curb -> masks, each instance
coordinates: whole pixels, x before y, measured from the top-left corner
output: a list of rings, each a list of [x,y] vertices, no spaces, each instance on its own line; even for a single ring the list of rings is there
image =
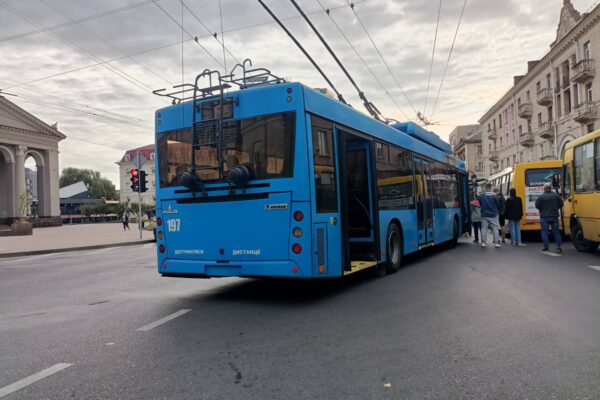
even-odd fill
[[[43,250],[36,250],[19,252],[7,253],[0,253],[0,259],[5,258],[25,256],[59,253],[76,251],[89,250],[113,247],[119,247],[128,246],[151,243],[156,242],[152,239],[147,239],[134,242],[126,242],[106,244],[84,246],[68,248],[49,249]]]

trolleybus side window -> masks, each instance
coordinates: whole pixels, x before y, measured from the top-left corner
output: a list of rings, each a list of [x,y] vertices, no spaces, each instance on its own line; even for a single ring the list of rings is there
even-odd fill
[[[415,205],[413,194],[414,179],[411,153],[398,147],[389,146],[389,161],[385,156],[383,160],[377,160],[377,179],[379,206],[380,210],[401,210],[414,209]]]
[[[578,146],[574,150],[574,176],[575,192],[590,192],[594,190],[594,169],[593,165],[594,161],[594,145],[592,141]]]
[[[600,191],[600,139],[596,139],[595,142],[595,187],[597,191]]]
[[[569,198],[571,193],[570,190],[571,190],[570,183],[571,178],[569,168],[569,164],[564,164],[563,169],[562,176],[563,174],[562,191],[563,196],[564,200]]]
[[[335,160],[333,138],[333,127],[331,123],[320,118],[312,116],[312,123],[313,154],[314,164],[316,206],[317,213],[333,213],[338,211],[338,207]]]

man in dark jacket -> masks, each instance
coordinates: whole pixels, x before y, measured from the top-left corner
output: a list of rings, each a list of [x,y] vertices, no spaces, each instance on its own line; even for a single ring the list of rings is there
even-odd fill
[[[510,188],[510,197],[506,200],[505,207],[505,217],[509,222],[509,229],[511,241],[511,245],[524,246],[521,241],[521,235],[520,222],[523,216],[523,212],[522,201],[520,197],[517,197],[515,188]]]
[[[541,234],[544,247],[542,251],[549,251],[549,228],[552,228],[553,233],[558,252],[561,252],[562,238],[560,233],[558,220],[559,216],[559,211],[563,206],[563,199],[556,193],[552,192],[552,187],[551,183],[546,183],[544,186],[544,193],[536,199],[535,207],[540,211]]]
[[[498,197],[492,190],[492,185],[488,182],[485,186],[485,193],[481,194],[479,198],[481,209],[481,246],[486,247],[488,229],[492,230],[495,247],[500,247],[499,232],[499,219],[498,221],[500,202]]]

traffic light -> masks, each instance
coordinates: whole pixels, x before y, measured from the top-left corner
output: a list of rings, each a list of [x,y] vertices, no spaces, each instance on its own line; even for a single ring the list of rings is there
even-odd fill
[[[132,191],[137,192],[139,191],[139,181],[140,183],[139,176],[139,170],[135,169],[133,169],[129,171],[130,175],[131,186],[130,187]]]
[[[142,193],[146,192],[147,191],[147,187],[146,172],[143,170],[139,170],[139,192]]]

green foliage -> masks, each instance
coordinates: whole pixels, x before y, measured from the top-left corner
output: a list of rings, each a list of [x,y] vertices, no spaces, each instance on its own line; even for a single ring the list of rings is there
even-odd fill
[[[86,217],[90,217],[91,215],[95,214],[95,205],[93,204],[82,204],[80,208],[81,214],[82,214]]]
[[[28,213],[30,212],[30,208],[32,203],[32,198],[30,194],[25,192],[21,194],[20,194],[17,200],[17,216],[22,217],[27,217]]]
[[[92,197],[97,198],[105,198],[109,200],[113,200],[117,199],[117,192],[114,184],[108,179],[101,176],[100,172],[89,169],[83,169],[68,167],[63,170],[60,177],[59,184],[61,188],[78,182],[83,181],[87,186]]]

